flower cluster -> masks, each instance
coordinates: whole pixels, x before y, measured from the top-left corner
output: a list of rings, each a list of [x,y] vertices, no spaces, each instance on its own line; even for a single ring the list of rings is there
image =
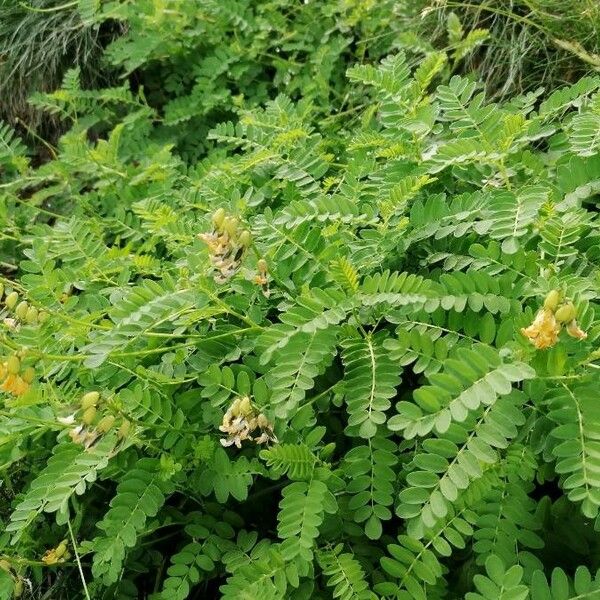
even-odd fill
[[[253,441],[257,444],[262,444],[271,442],[276,443],[278,440],[274,434],[272,425],[264,414],[259,412],[252,404],[251,399],[247,396],[243,396],[235,399],[223,417],[222,423],[218,430],[228,434],[228,437],[220,440],[221,444],[226,447],[233,445],[240,449],[242,441],[247,440]],[[252,435],[258,430],[259,434],[254,437]]]
[[[251,242],[251,233],[247,230],[240,230],[238,220],[234,217],[226,215],[224,209],[220,208],[212,216],[213,230],[209,233],[201,233],[198,237],[207,245],[214,273],[213,277],[217,283],[225,283],[238,271],[245,253]]]
[[[14,290],[6,294],[4,301],[4,305],[6,309],[14,314],[14,318],[5,318],[4,323],[11,329],[16,329],[20,323],[24,323],[32,325],[42,322],[49,316],[45,311],[38,312],[36,308],[23,299],[20,303],[18,292]],[[4,286],[0,282],[0,299],[4,294]]]
[[[68,433],[73,442],[82,444],[86,449],[91,447],[101,436],[109,432],[115,427],[117,419],[114,415],[108,414],[101,416],[98,410],[100,399],[100,394],[96,391],[92,391],[85,394],[81,399],[79,411],[62,418],[57,419],[64,425],[75,425]],[[131,422],[126,419],[122,419],[117,434],[120,440],[126,438],[131,429]]]
[[[0,389],[9,393],[15,396],[21,396],[28,391],[35,376],[35,371],[33,367],[29,367],[22,369],[21,361],[17,355],[10,355],[5,362],[0,363],[0,381],[1,379]]]
[[[559,290],[552,290],[546,297],[544,305],[538,312],[532,324],[526,328],[521,328],[521,333],[530,340],[537,349],[544,349],[552,347],[557,343],[559,334],[563,326],[568,335],[577,339],[585,339],[587,335],[578,325],[576,320],[577,312],[573,303],[569,301],[561,303],[562,295]]]

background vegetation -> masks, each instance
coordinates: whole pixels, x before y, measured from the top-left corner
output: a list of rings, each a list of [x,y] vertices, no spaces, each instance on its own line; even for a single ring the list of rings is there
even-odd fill
[[[600,597],[600,530],[599,263],[600,21],[597,5],[588,0],[473,2],[258,1],[96,0],[14,2],[0,1],[0,296],[2,304],[0,379],[0,598],[302,599],[437,598],[557,600]]]

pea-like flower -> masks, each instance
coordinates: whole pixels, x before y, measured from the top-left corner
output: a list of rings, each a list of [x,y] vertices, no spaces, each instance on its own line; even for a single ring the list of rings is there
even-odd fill
[[[545,349],[554,346],[558,340],[558,335],[560,331],[560,326],[557,322],[553,311],[546,308],[541,308],[538,312],[533,322],[529,327],[520,329],[523,335],[530,339],[531,343],[538,349]]]

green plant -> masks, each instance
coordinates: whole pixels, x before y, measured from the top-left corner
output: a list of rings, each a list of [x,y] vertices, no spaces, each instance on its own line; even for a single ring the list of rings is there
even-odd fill
[[[475,71],[479,79],[485,82],[488,94],[498,98],[507,98],[514,94],[533,91],[542,86],[550,90],[600,69],[600,9],[594,0],[519,0],[483,1],[424,0],[410,4],[410,9],[400,13],[408,30],[401,37],[402,45],[418,52],[431,46],[449,48],[454,55],[461,53],[464,28],[472,38],[481,27],[490,33],[476,52],[470,55],[462,65],[466,72]]]
[[[391,54],[379,64],[358,63],[347,70],[349,85],[366,106],[337,123],[321,121],[325,106],[280,95],[263,106],[237,109],[238,120],[216,124],[207,137],[215,147],[201,163],[186,164],[171,143],[162,143],[156,104],[128,85],[100,90],[82,90],[76,70],[68,73],[60,91],[34,96],[35,104],[70,123],[50,162],[32,167],[11,129],[2,127],[3,308],[0,447],[5,499],[0,505],[0,598],[29,585],[53,597],[128,598],[448,598],[595,598],[600,591],[600,517],[598,370],[599,223],[597,211],[600,78],[587,78],[544,97],[533,93],[493,105],[475,81],[450,74],[447,54],[431,51],[415,69],[402,53]]]

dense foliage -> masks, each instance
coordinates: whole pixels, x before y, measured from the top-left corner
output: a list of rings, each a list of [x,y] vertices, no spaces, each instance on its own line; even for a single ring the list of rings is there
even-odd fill
[[[540,90],[493,104],[476,78],[456,74],[486,41],[489,31],[465,28],[455,12],[446,17],[449,51],[400,49],[392,2],[226,2],[164,2],[81,3],[89,20],[127,22],[127,33],[109,44],[105,58],[124,74],[121,85],[92,89],[82,84],[81,69],[67,70],[61,89],[33,94],[31,105],[59,120],[64,131],[56,147],[46,141],[47,162],[33,155],[9,125],[0,125],[1,282],[0,441],[0,598],[303,599],[592,599],[600,595],[600,345],[600,218],[600,77],[591,76],[546,93]]]

